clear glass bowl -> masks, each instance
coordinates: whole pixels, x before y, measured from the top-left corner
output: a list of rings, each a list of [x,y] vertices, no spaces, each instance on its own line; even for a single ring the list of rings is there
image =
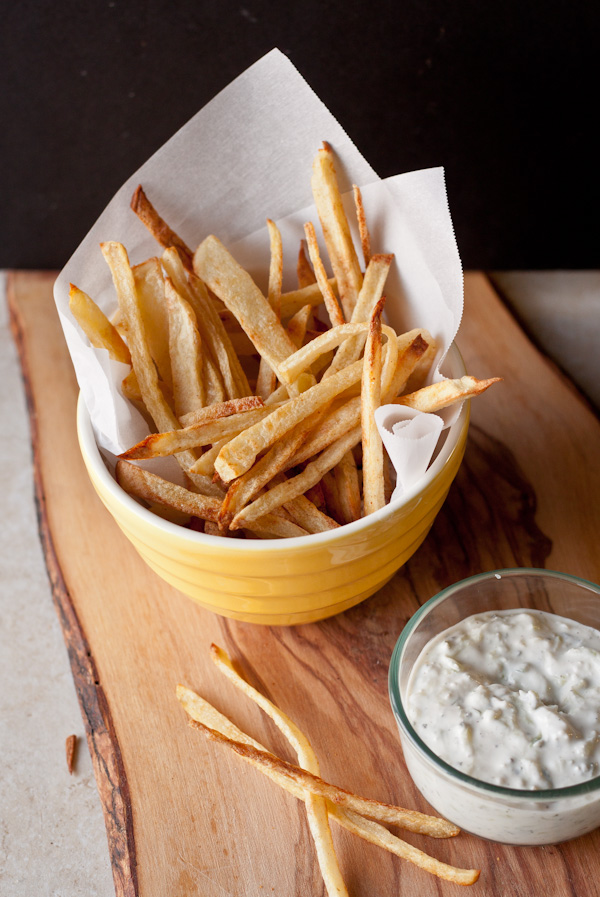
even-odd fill
[[[439,633],[472,614],[498,609],[528,608],[554,613],[600,630],[600,586],[569,575],[540,569],[521,568],[494,571],[469,578],[449,587],[431,599],[417,611],[404,628],[392,655],[389,671],[389,691],[391,704],[398,726],[406,764],[415,783],[423,795],[439,813],[465,830],[485,838],[510,844],[535,845],[556,843],[585,834],[600,825],[600,776],[573,786],[550,790],[526,791],[502,787],[480,781],[460,772],[438,757],[420,738],[410,723],[404,708],[408,680],[415,661],[426,643]]]

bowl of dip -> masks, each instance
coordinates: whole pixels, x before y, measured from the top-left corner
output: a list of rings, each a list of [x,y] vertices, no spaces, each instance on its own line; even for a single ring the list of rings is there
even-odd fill
[[[600,586],[572,576],[547,570],[522,568],[488,572],[452,585],[425,603],[407,623],[395,647],[389,667],[389,694],[408,770],[419,790],[436,811],[468,832],[494,841],[522,845],[553,844],[583,835],[600,825]]]

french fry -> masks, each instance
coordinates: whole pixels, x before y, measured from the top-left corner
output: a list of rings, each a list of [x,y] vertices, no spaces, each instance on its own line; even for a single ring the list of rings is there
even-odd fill
[[[298,286],[300,289],[316,283],[316,277],[313,269],[307,257],[305,244],[304,240],[301,240],[298,256],[297,265],[297,272]]]
[[[376,304],[382,296],[384,286],[394,255],[376,255],[372,257],[368,265],[357,301],[353,311],[352,322],[354,324],[368,321]],[[332,363],[325,373],[324,377],[330,376],[338,370],[360,358],[366,339],[366,330],[365,333],[348,339],[339,348]]]
[[[280,320],[281,304],[281,293],[283,270],[282,243],[280,232],[274,222],[268,218],[267,224],[270,240],[271,259],[270,263],[268,293],[268,301],[276,315]],[[261,358],[255,393],[265,399],[276,389],[277,377],[264,358]]]
[[[378,510],[385,505],[383,465],[383,447],[381,438],[375,422],[374,414],[381,402],[381,317],[385,301],[382,297],[376,305],[371,317],[364,358],[361,395],[362,401],[361,415],[363,470],[363,503],[365,516]]]
[[[300,495],[288,502],[284,503],[283,507],[290,513],[294,521],[304,528],[308,533],[324,532],[329,530],[338,528],[339,524],[334,520],[319,509],[307,495]]]
[[[181,486],[169,482],[150,472],[126,461],[118,460],[116,470],[117,481],[125,491],[150,503],[157,503],[197,518],[217,523],[221,501],[217,498],[190,491]],[[307,531],[293,522],[278,516],[267,514],[249,524],[247,528],[254,533],[267,538],[275,537],[286,538],[307,535]]]
[[[337,285],[346,320],[350,321],[362,284],[362,275],[344,209],[336,175],[332,149],[325,141],[313,162],[312,190],[331,264]]]
[[[152,358],[156,365],[160,379],[172,388],[172,379],[169,346],[169,323],[165,292],[165,285],[162,273],[160,262],[157,258],[152,258],[132,267],[145,338]]]
[[[457,402],[480,394],[486,390],[492,385],[502,379],[498,377],[482,380],[469,376],[456,379],[449,379],[434,383],[408,395],[403,396],[393,399],[394,403],[404,405],[425,412],[434,412]]]
[[[348,451],[337,464],[333,471],[337,487],[342,523],[351,523],[361,517],[361,500],[359,480],[357,466],[352,451]]]
[[[260,397],[249,394],[248,396],[227,400],[221,403],[214,403],[206,408],[183,415],[180,419],[181,424],[185,427],[193,425],[199,425],[225,417],[253,410],[257,410],[265,408],[265,404]]]
[[[287,324],[286,331],[297,350],[302,346],[306,333],[308,322],[312,313],[312,309],[310,305],[305,305],[295,314],[290,319]]]
[[[141,185],[136,188],[131,200],[131,207],[140,220],[148,229],[160,245],[165,248],[175,247],[179,253],[186,267],[192,271],[193,253],[181,238],[168,226],[155,209],[147,197]]]
[[[307,304],[311,305],[314,308],[318,307],[323,301],[323,297],[320,288],[316,282],[298,289],[282,293],[281,302],[281,319],[286,320],[294,314],[302,307]],[[331,287],[335,290],[336,284],[335,278],[329,278],[328,281]]]
[[[310,434],[290,462],[290,467],[296,467],[303,463],[313,456],[317,454],[360,423],[361,407],[361,400],[359,396],[350,399],[326,413],[319,427]]]
[[[203,408],[206,403],[206,395],[202,372],[202,347],[201,338],[196,325],[196,317],[190,305],[173,287],[171,280],[167,278],[165,285],[165,296],[169,322],[169,348],[175,412],[178,417]]]
[[[244,474],[231,485],[228,491],[219,515],[219,524],[223,527],[228,527],[235,516],[259,493],[261,489],[283,470],[289,460],[295,453],[313,426],[317,425],[323,412],[317,412],[292,430],[268,451]]]
[[[279,364],[295,351],[295,347],[287,335],[277,316],[250,276],[235,260],[216,237],[210,235],[200,244],[194,256],[194,269],[197,274],[235,315],[242,328],[247,334],[261,355],[279,377]]]
[[[226,398],[233,398],[249,394],[250,390],[244,373],[231,344],[229,337],[203,283],[193,273],[186,273],[178,255],[172,248],[163,253],[163,264],[176,289],[190,304],[194,311],[205,348],[204,355],[207,386],[207,391],[217,397],[211,401],[221,401]]]
[[[297,755],[300,766],[316,776],[320,774],[319,763],[310,743],[302,731],[277,707],[237,674],[227,654],[214,643],[211,647],[211,657],[217,668],[233,685],[261,708],[274,722],[286,738]],[[327,801],[319,796],[312,794],[304,796],[309,825],[315,844],[319,864],[328,895],[332,897],[343,897],[348,894],[341,874],[329,827]]]
[[[189,726],[210,740],[228,748],[284,789],[305,801],[306,792],[327,799],[329,815],[357,835],[385,848],[429,873],[457,884],[468,885],[475,883],[479,877],[479,869],[462,869],[443,863],[391,834],[382,826],[367,817],[377,813],[390,817],[384,820],[389,823],[400,817],[396,808],[382,804],[377,807],[377,802],[367,800],[328,783],[307,771],[284,761],[267,751],[256,748],[251,744],[233,739],[193,718],[189,722]]]
[[[197,694],[181,685],[177,686],[177,697],[191,719],[190,725],[209,738],[229,747],[282,787],[306,802],[310,823],[312,810],[315,825],[311,825],[318,852],[321,845],[325,850],[319,858],[328,893],[336,893],[335,888],[343,885],[328,829],[322,815],[314,817],[314,810],[326,809],[329,816],[355,834],[415,864],[426,871],[453,882],[466,885],[474,883],[479,875],[479,870],[458,868],[440,862],[391,834],[379,822],[398,825],[411,831],[437,838],[455,837],[460,831],[456,826],[440,818],[362,798],[323,781],[320,776],[318,760],[307,738],[286,714],[254,688],[236,671],[228,655],[214,643],[211,647],[211,657],[217,668],[233,685],[261,708],[275,723],[297,754],[299,767],[281,760],[244,733]]]
[[[395,836],[382,825],[351,810],[341,808],[334,805],[330,807],[330,815],[335,821],[354,834],[412,863],[423,870],[440,878],[462,886],[468,886],[474,884],[479,879],[480,871],[476,869],[462,869],[442,862]]]
[[[361,242],[365,268],[368,266],[371,259],[371,246],[369,229],[368,229],[361,191],[357,185],[353,185],[353,190],[357,220]]]
[[[176,508],[183,513],[205,520],[210,520],[217,524],[220,505],[219,499],[190,491],[181,486],[169,482],[149,471],[119,459],[116,466],[116,475],[117,481],[127,492],[147,501]]]
[[[209,420],[200,419],[199,423],[147,436],[140,442],[119,456],[125,460],[140,460],[173,455],[190,449],[211,445],[217,441],[240,432],[254,423],[259,422],[272,412],[270,407],[264,406],[259,408],[243,411]]]
[[[281,484],[277,485],[248,505],[234,518],[230,527],[234,529],[247,526],[248,522],[274,510],[299,495],[303,494],[322,479],[323,475],[335,467],[342,457],[360,441],[361,433],[360,426],[347,433],[331,445],[306,466],[303,472]]]
[[[221,451],[215,463],[215,468],[224,482],[229,482],[244,473],[252,466],[258,454],[266,449],[304,419],[330,402],[337,395],[360,380],[363,363],[359,361],[318,384],[273,411],[270,415],[231,440]]]
[[[111,358],[122,363],[131,364],[131,356],[128,348],[116,328],[91,298],[84,292],[74,285],[70,283],[69,298],[69,307],[77,322],[88,338],[92,346],[107,350]]]
[[[112,275],[122,315],[126,323],[133,368],[135,372],[144,404],[159,430],[173,430],[179,428],[179,423],[161,390],[158,381],[158,375],[147,344],[135,282],[126,251],[122,244],[114,242],[101,243],[101,249]],[[183,450],[176,458],[184,470],[192,466],[196,459],[193,453]]]
[[[417,329],[409,332],[399,337],[397,342],[399,353],[395,370],[391,381],[385,385],[384,394],[384,402],[390,402],[403,391],[409,379],[430,349],[433,343],[433,354],[435,354],[435,342],[427,331]]]
[[[299,770],[300,774],[307,773],[307,777],[295,777],[298,768],[280,761],[290,774],[286,778],[296,796],[307,790],[317,794],[322,789],[332,789],[326,796],[337,806],[345,806],[356,812],[378,821],[399,826],[409,831],[438,839],[454,837],[461,833],[458,827],[445,819],[370,799],[364,798],[318,780],[319,773],[305,769]],[[313,749],[303,732],[282,711],[248,683],[236,672],[230,659],[222,649],[215,645],[211,647],[211,658],[219,670],[240,690],[250,698],[272,719],[288,740],[297,753],[304,753],[303,759],[309,760]],[[208,702],[192,690],[182,685],[177,685],[177,697],[191,719],[233,741],[253,747],[257,751],[269,754],[274,759],[279,759],[258,742],[245,734]]]
[[[334,292],[328,280],[326,273],[320,254],[316,235],[313,223],[309,222],[305,224],[305,232],[308,249],[310,257],[317,281],[322,294],[324,303],[332,326],[335,327],[344,323],[344,317]]]

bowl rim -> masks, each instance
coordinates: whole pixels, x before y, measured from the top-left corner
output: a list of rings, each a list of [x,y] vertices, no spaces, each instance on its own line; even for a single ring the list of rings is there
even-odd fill
[[[77,429],[80,447],[85,463],[89,462],[102,485],[113,498],[148,524],[191,545],[207,545],[224,551],[256,553],[272,551],[277,546],[286,550],[333,545],[337,542],[371,528],[375,524],[414,500],[434,482],[454,455],[468,426],[470,414],[470,403],[468,399],[463,402],[456,420],[447,430],[447,436],[438,454],[420,481],[399,498],[390,502],[383,508],[358,520],[329,531],[282,539],[230,540],[188,529],[161,517],[144,507],[120,487],[106,466],[102,452],[97,444],[90,416],[80,390],[77,405]],[[450,359],[459,377],[466,373],[464,362],[457,346],[453,341],[444,360]]]
[[[559,788],[538,790],[528,790],[504,787],[477,779],[453,767],[437,755],[420,737],[412,726],[404,709],[399,687],[399,674],[403,651],[417,624],[437,606],[464,586],[498,577],[531,576],[547,577],[568,582],[594,592],[600,597],[600,585],[577,576],[543,568],[522,567],[497,569],[470,576],[447,587],[432,597],[415,612],[403,629],[396,643],[391,656],[388,673],[388,693],[394,716],[403,733],[413,745],[438,771],[472,790],[486,793],[491,797],[540,803],[577,797],[600,790],[600,774],[583,782]]]

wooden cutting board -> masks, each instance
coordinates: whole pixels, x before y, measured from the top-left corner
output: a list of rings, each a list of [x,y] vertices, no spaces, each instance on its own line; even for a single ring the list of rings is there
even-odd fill
[[[469,371],[477,376],[502,375],[505,381],[472,403],[472,424],[464,463],[429,537],[411,561],[379,593],[356,608],[324,622],[293,628],[267,628],[217,618],[162,582],[143,564],[94,494],[80,458],[75,433],[76,384],[51,295],[54,274],[15,272],[9,276],[9,300],[31,413],[40,532],[86,728],[105,817],[117,896],[144,897],[319,895],[324,893],[303,805],[234,756],[190,730],[173,692],[180,681],[200,692],[243,729],[286,759],[295,760],[274,726],[214,670],[207,653],[212,640],[226,648],[248,680],[284,709],[308,735],[320,759],[323,778],[367,796],[428,811],[407,773],[387,695],[387,666],[397,635],[418,606],[442,588],[466,576],[502,566],[545,566],[600,581],[600,424],[577,392],[529,342],[482,274],[467,275],[464,319],[458,341]],[[408,834],[406,839],[449,863],[482,869],[473,895],[537,895],[542,889],[555,895],[598,895],[600,831],[566,844],[547,848],[508,848],[464,834],[446,843]],[[333,835],[351,897],[454,895],[460,890],[336,828]]]

